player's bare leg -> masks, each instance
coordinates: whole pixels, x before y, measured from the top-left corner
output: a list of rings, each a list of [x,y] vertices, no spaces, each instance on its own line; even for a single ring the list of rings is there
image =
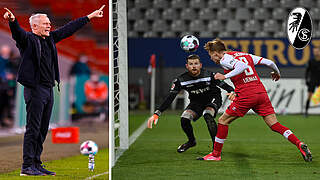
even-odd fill
[[[265,122],[273,131],[277,132],[282,135],[287,139],[293,144],[297,146],[297,147],[301,153],[305,161],[309,162],[312,161],[312,156],[310,151],[307,146],[307,145],[302,142],[293,134],[291,130],[286,127],[282,125],[278,122],[275,114],[272,114],[268,115],[263,117],[263,118]]]
[[[218,129],[217,134],[215,138],[214,148],[213,152],[201,158],[198,158],[198,160],[209,160],[220,161],[221,159],[221,153],[224,142],[227,137],[228,133],[228,125],[233,121],[239,117],[237,116],[231,116],[225,112],[224,113],[219,119],[218,122]]]
[[[196,146],[196,141],[193,132],[193,128],[191,124],[191,121],[196,117],[196,113],[193,111],[188,109],[184,111],[181,116],[181,126],[183,130],[187,136],[189,141],[183,144],[178,147],[177,152],[181,153],[184,152],[190,148]]]

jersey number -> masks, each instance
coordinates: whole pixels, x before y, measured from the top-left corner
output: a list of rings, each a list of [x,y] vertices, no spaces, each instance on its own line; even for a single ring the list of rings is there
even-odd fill
[[[251,66],[247,64],[249,63],[248,62],[246,58],[244,57],[239,57],[239,61],[240,60],[246,64],[248,65],[248,67],[245,71],[245,74],[248,76],[254,74],[254,72]]]

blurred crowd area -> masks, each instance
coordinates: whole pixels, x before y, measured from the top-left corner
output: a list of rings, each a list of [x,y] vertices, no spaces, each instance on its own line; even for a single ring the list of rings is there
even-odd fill
[[[98,20],[94,19],[74,35],[58,43],[57,45],[61,78],[64,84],[70,84],[72,91],[69,95],[70,103],[70,116],[72,120],[78,120],[84,117],[90,116],[99,118],[101,120],[107,120],[108,80],[108,0],[45,0],[1,0],[0,7],[6,7],[13,12],[21,27],[27,31],[31,31],[29,23],[29,17],[35,13],[43,13],[47,14],[52,24],[52,30],[60,27],[74,19],[85,16],[104,5],[107,5],[104,9],[104,17]],[[14,107],[19,103],[24,103],[21,96],[17,95],[17,90],[16,75],[18,71],[20,62],[20,55],[12,38],[8,23],[3,18],[0,18],[0,100],[0,127],[11,127],[15,126],[15,114],[19,114]],[[5,11],[1,8],[0,13],[2,17]],[[15,97],[21,98],[17,101]]]

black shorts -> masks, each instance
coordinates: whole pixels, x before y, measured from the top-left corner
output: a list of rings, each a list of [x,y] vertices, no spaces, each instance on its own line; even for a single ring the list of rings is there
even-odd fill
[[[204,110],[208,107],[212,107],[215,111],[214,117],[215,117],[217,113],[219,108],[221,107],[221,103],[213,102],[207,104],[203,104],[192,102],[190,102],[190,103],[186,108],[185,110],[191,110],[195,112],[196,113],[196,117],[194,117],[193,121],[195,121],[199,119],[202,115]]]

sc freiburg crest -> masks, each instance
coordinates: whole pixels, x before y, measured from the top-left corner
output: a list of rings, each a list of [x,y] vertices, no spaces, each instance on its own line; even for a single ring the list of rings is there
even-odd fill
[[[297,49],[302,49],[306,47],[310,41],[312,36],[312,20],[310,15],[308,11],[305,9],[301,7],[297,7],[290,12],[287,23],[287,32],[288,38],[293,47]]]

